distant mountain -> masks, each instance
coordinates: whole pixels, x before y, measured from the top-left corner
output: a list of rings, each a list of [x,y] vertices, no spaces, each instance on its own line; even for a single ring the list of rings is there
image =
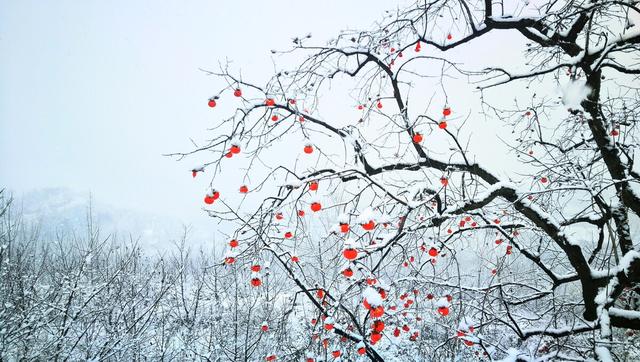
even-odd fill
[[[60,233],[74,233],[81,236],[86,234],[90,214],[94,226],[99,228],[102,235],[116,234],[120,237],[138,239],[143,247],[153,249],[164,249],[173,247],[173,243],[181,238],[185,225],[181,220],[168,216],[122,208],[105,203],[88,193],[79,192],[64,188],[48,188],[31,191],[22,195],[14,195],[13,209],[22,213],[25,221],[39,224],[44,238],[51,238]],[[189,225],[188,244],[193,247],[210,244],[213,237],[213,228],[206,225]]]

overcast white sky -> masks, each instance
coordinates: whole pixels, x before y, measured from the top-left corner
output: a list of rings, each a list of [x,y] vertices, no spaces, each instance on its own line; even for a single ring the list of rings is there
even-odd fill
[[[219,88],[212,78],[205,76],[198,68],[215,69],[219,61],[231,58],[247,77],[270,73],[273,68],[269,49],[289,47],[291,37],[309,32],[322,39],[333,37],[342,28],[367,28],[395,3],[383,0],[350,1],[330,0],[315,2],[283,0],[271,1],[50,1],[0,1],[0,184],[18,193],[45,187],[65,187],[83,192],[91,191],[97,199],[119,206],[202,220],[201,201],[206,180],[193,180],[187,171],[194,163],[189,161],[179,163],[160,155],[167,152],[189,150],[188,137],[202,134],[215,117],[206,105],[206,98]]]

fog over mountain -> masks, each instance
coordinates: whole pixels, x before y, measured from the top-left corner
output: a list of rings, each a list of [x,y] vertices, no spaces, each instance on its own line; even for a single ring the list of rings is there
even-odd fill
[[[44,188],[21,194],[14,193],[14,211],[21,213],[25,220],[39,225],[43,238],[52,238],[61,233],[82,235],[86,233],[89,217],[95,226],[100,228],[100,232],[104,236],[115,234],[121,238],[137,240],[143,248],[164,250],[173,246],[173,242],[180,240],[186,228],[188,237],[188,244],[193,247],[197,247],[210,245],[214,238],[215,223],[208,224],[205,222],[195,223],[189,220],[168,216],[160,211],[156,213],[121,207],[104,200],[94,194],[63,188]]]

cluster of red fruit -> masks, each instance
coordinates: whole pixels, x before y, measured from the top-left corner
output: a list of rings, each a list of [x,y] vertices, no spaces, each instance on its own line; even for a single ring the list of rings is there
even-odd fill
[[[205,195],[204,202],[209,205],[212,204],[219,198],[220,194],[218,191],[214,190],[212,190],[212,192],[208,194]]]
[[[257,287],[259,287],[262,283],[259,272],[260,272],[261,268],[260,264],[255,264],[251,266],[251,270],[253,274],[250,282],[252,286]]]
[[[214,96],[208,100],[208,106],[212,108],[216,107],[217,105],[216,99],[217,101],[219,98],[219,96]],[[233,93],[235,97],[242,97],[242,92],[240,88],[236,88]]]
[[[451,115],[452,112],[450,108],[449,107],[445,107],[443,110],[442,115],[443,113],[443,118],[438,124],[439,128],[442,129],[446,129],[447,127],[446,117],[450,115]]]
[[[365,298],[362,303],[369,314],[374,320],[371,326],[371,331],[370,339],[372,344],[376,344],[382,337],[385,326],[384,321],[380,319],[385,315],[384,306],[376,304],[372,305]],[[257,264],[251,266],[252,275],[251,284],[256,288],[262,284],[259,274],[261,267]],[[358,250],[352,246],[347,246],[343,251],[343,255],[347,260],[352,261],[358,257]],[[443,120],[438,123],[440,129],[447,129],[446,117],[452,114],[450,107],[444,107],[443,112]],[[205,195],[205,203],[212,204],[221,194],[215,190],[210,194]],[[240,145],[233,144],[225,156],[229,158],[241,152]],[[375,230],[376,224],[374,220],[361,223],[362,228],[367,231]],[[448,305],[437,305],[437,312],[444,317],[450,313]],[[423,137],[422,133],[417,132],[412,135],[413,143],[422,143]],[[320,202],[315,201],[309,206],[314,213],[322,209]],[[331,330],[335,327],[332,319],[326,319],[324,325],[325,330]],[[347,234],[350,230],[350,224],[340,222],[340,231]],[[438,248],[432,247],[428,251],[429,256],[436,258],[439,254]],[[350,266],[341,272],[345,277],[350,278],[354,273]],[[309,154],[313,153],[314,149],[313,145],[307,143],[304,148],[304,153]],[[315,180],[309,183],[309,189],[315,192],[318,188],[318,184]],[[269,98],[264,101],[269,108],[275,106],[275,99]],[[366,353],[366,346],[358,345],[357,352],[362,355]],[[235,257],[227,256],[224,263],[231,264],[235,263]],[[238,241],[234,238],[229,244],[232,249],[238,247]],[[337,349],[332,351],[332,355],[337,359],[341,354],[341,350]],[[217,96],[209,100],[209,107],[215,107]],[[243,184],[240,188],[240,193],[248,193],[248,187]],[[324,290],[318,289],[317,295],[321,300],[325,295]],[[379,291],[382,298],[386,300],[386,291],[380,287]],[[445,176],[440,179],[443,186],[448,186],[448,180]],[[237,97],[242,97],[241,89],[236,89],[233,94]],[[270,355],[265,358],[271,362],[276,359],[276,355]],[[292,232],[288,231],[283,236],[288,239],[293,237]],[[290,261],[298,263],[300,259],[296,256],[292,256]],[[268,331],[268,325],[264,322],[261,328],[264,332]],[[415,52],[420,52],[420,42],[416,42]],[[384,107],[379,99],[376,106],[379,110]],[[279,220],[283,218],[282,213],[277,213],[275,218]],[[393,333],[397,337],[401,331],[397,327]],[[271,119],[275,122],[279,119],[277,115],[272,115]],[[304,216],[304,210],[298,210],[298,216]],[[375,279],[367,280],[369,285],[375,284]],[[411,329],[405,324],[402,328],[407,332]],[[507,255],[512,251],[510,245],[507,249]],[[426,299],[433,299],[433,295],[429,294]],[[410,338],[417,338],[417,331]],[[446,299],[450,302],[452,298],[448,295]],[[542,178],[541,182],[545,183],[547,178]],[[408,300],[405,304],[406,308],[410,304]],[[357,109],[364,109],[361,104]],[[465,221],[461,221],[461,226],[464,226]],[[193,170],[194,178],[197,171]],[[448,35],[447,39],[451,39],[451,35]],[[466,222],[471,220],[468,216]],[[294,99],[292,104],[296,104]]]
[[[469,346],[473,346],[474,342],[468,338],[467,333],[474,333],[475,329],[474,326],[470,326],[465,330],[458,330],[457,335],[457,337],[461,339],[465,345]]]
[[[225,153],[225,157],[228,158],[232,158],[234,154],[239,154],[241,151],[240,146],[236,144],[232,144],[232,145],[229,150]]]
[[[231,145],[229,150],[224,154],[226,158],[231,158],[235,155],[241,153],[241,147],[235,143]],[[304,153],[308,154],[312,154],[314,151],[314,146],[308,142],[303,149]],[[210,98],[208,103],[209,107],[216,107],[217,103],[216,100],[220,97],[217,96]],[[276,102],[273,98],[267,98],[265,101],[265,105],[271,107],[275,106]],[[240,88],[236,88],[234,92],[234,96],[238,97],[242,97],[242,92]],[[248,193],[248,187],[244,185],[240,187],[240,193]],[[195,178],[198,172],[204,169],[193,169],[192,172],[193,177]],[[278,115],[272,115],[270,119],[274,122],[279,120]],[[290,104],[295,105],[297,100],[291,98],[289,101]],[[304,116],[300,116],[300,121],[304,121]]]
[[[439,128],[442,129],[446,129],[447,127],[447,123],[445,117],[451,115],[451,110],[448,106],[443,109],[443,118],[438,124]],[[414,132],[412,138],[413,143],[419,144],[420,143],[424,140],[424,136],[419,132]]]

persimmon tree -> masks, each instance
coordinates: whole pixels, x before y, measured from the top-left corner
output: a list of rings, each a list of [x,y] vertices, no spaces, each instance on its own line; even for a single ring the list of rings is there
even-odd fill
[[[251,82],[227,66],[209,73],[220,88],[208,101],[216,123],[209,140],[186,153],[174,154],[179,158],[205,152],[210,161],[192,170],[193,176],[212,178],[205,197],[207,213],[233,229],[228,240],[235,240],[221,264],[247,270],[258,260],[276,263],[292,283],[293,293],[315,312],[313,328],[305,338],[324,346],[326,356],[362,355],[376,361],[397,357],[442,359],[462,355],[491,359],[532,360],[536,358],[567,360],[630,358],[638,353],[630,342],[640,326],[637,298],[640,264],[637,242],[640,211],[640,177],[634,162],[638,144],[638,53],[640,11],[635,2],[616,1],[500,2],[435,0],[388,12],[372,31],[344,31],[322,46],[308,35],[294,38],[291,50],[272,51],[284,65],[265,83]],[[310,361],[322,353],[312,352]]]

